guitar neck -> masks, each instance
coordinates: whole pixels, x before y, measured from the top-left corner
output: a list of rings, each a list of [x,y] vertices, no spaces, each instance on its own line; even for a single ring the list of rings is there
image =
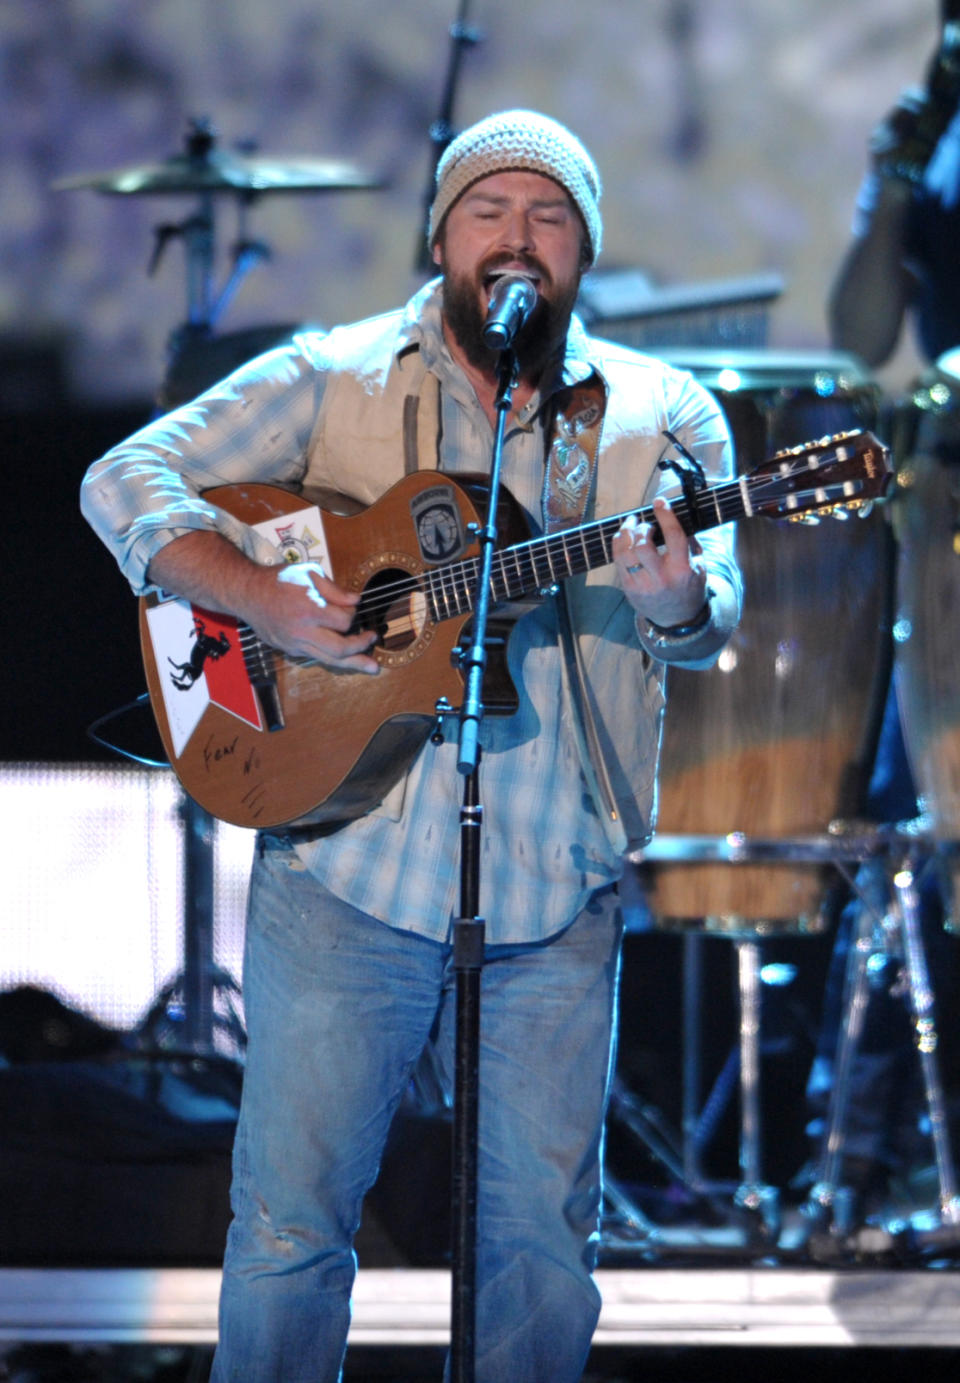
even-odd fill
[[[655,542],[661,537],[653,506],[630,510],[502,549],[493,554],[491,577],[491,599],[496,603],[506,603],[551,594],[566,579],[613,563],[612,542],[626,518],[634,515],[641,524],[650,524]],[[747,478],[696,492],[691,505],[685,497],[672,500],[672,508],[688,536],[750,514]],[[472,612],[480,558],[473,558],[425,571],[421,577],[437,620]]]

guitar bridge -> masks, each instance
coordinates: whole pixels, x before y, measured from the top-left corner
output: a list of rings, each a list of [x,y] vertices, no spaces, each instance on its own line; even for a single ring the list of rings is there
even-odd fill
[[[258,681],[251,681],[259,705],[264,726],[269,733],[285,728],[285,720],[275,680],[271,678]]]
[[[262,723],[269,733],[285,728],[285,720],[276,682],[276,675],[272,651],[258,639],[249,626],[239,625],[240,638],[246,670],[260,709]]]

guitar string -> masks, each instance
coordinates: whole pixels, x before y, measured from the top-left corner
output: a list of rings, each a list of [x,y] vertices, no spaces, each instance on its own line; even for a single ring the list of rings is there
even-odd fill
[[[497,601],[519,599],[555,582],[555,567],[561,570],[562,578],[613,562],[607,545],[627,517],[633,515],[645,523],[655,519],[652,506],[605,517],[574,529],[539,536],[493,553],[499,568],[491,576],[494,597]],[[431,604],[438,619],[470,614],[481,558],[474,556],[459,562],[431,568],[367,590],[356,609],[358,618],[376,621],[409,594],[422,594]],[[720,516],[717,527],[744,514],[742,485],[745,479],[752,505],[763,505],[766,491],[779,491],[787,480],[816,473],[807,463],[773,475],[748,475],[698,494],[696,508],[712,507]],[[240,636],[245,653],[274,651],[247,626],[241,625]],[[418,632],[413,618],[391,620],[390,635],[394,637]],[[690,505],[680,496],[672,504],[681,522],[690,518]],[[571,566],[570,537],[587,564]],[[292,656],[286,659],[307,666],[317,663],[317,658]],[[542,580],[537,570],[537,562],[544,559],[550,573]],[[448,604],[453,600],[454,608],[446,613],[438,607],[438,599]],[[821,458],[818,469],[837,456],[833,453]],[[510,581],[520,578],[521,590],[513,592]],[[500,597],[495,586],[500,578],[505,594]]]
[[[551,583],[554,567],[566,568],[564,577],[613,561],[607,550],[609,541],[627,517],[634,514],[643,522],[652,522],[653,509],[625,511],[574,529],[562,530],[555,534],[538,536],[495,552],[494,559],[501,569],[493,574],[494,583],[499,577],[509,585],[512,576],[503,569],[510,566],[514,577],[528,578],[531,582],[514,595],[508,588],[506,598],[516,598]],[[415,575],[404,574],[399,580],[372,588],[359,607],[366,615],[389,609],[398,597],[417,590],[426,591],[424,586],[437,584],[434,578],[449,586],[454,597],[460,589],[475,588],[480,559],[474,556],[461,561],[429,568]],[[724,487],[717,487],[706,496],[714,507],[722,513],[719,523],[731,521],[743,512],[742,495],[739,483]],[[682,521],[689,516],[688,505],[678,500],[673,507]],[[577,559],[577,553],[589,555],[590,561],[583,567]],[[538,565],[551,569],[541,578]],[[760,491],[758,503],[763,503],[762,485],[754,488]],[[738,501],[731,510],[725,502],[731,499]]]
[[[491,574],[494,598],[507,601],[528,595],[545,585],[553,584],[554,567],[551,554],[565,570],[564,577],[612,562],[606,544],[629,514],[651,521],[653,510],[628,511],[596,521],[577,530],[564,530],[553,535],[538,537],[493,554],[501,569]],[[476,556],[461,562],[429,569],[369,591],[356,610],[367,619],[386,613],[404,597],[416,592],[433,599],[433,613],[440,619],[471,613],[480,560]],[[705,496],[723,516],[719,522],[729,521],[744,513],[740,481],[715,488]],[[782,486],[784,479],[799,472],[793,470],[786,475],[745,477],[756,501],[763,503],[763,490]],[[567,541],[576,532],[581,553],[590,548],[587,567],[571,567]],[[416,623],[408,617],[391,620],[390,637],[418,634]],[[241,626],[241,641],[247,653],[250,641],[262,652],[274,652],[246,626]],[[443,577],[447,604],[454,600],[454,608],[445,612],[438,607],[436,597],[445,593],[435,589],[434,577]],[[509,556],[514,577],[521,576],[525,583],[519,592],[513,593],[503,560]],[[551,579],[541,581],[536,568],[535,552],[546,555]],[[287,657],[287,661],[310,667],[318,662],[314,657]],[[682,520],[690,515],[683,499],[675,501],[675,511]],[[495,589],[498,577],[504,581],[504,597],[500,597]],[[729,510],[725,502],[732,498],[738,502]]]
[[[576,528],[536,537],[495,552],[494,557],[500,569],[493,574],[493,582],[502,579],[507,586],[505,599],[517,598],[551,582],[554,566],[564,567],[563,577],[613,561],[606,546],[625,518],[633,514],[646,523],[653,519],[651,508],[625,511]],[[444,593],[427,591],[426,587],[442,582],[455,598],[459,592],[474,590],[480,557],[474,556],[460,562],[429,568],[415,575],[404,574],[399,580],[370,589],[358,608],[365,614],[373,615],[386,610],[400,597],[414,591],[422,591],[426,595]],[[701,498],[710,503],[697,505],[697,509],[713,507],[722,514],[719,523],[730,522],[743,513],[741,484],[737,481],[706,492]],[[776,477],[747,477],[751,496],[759,505],[764,502],[764,489],[782,486],[783,475]],[[510,590],[511,575],[506,572],[505,567],[511,567],[513,577],[527,578],[532,582],[515,593]],[[674,508],[681,520],[689,517],[689,509],[684,500],[675,501]],[[571,547],[590,558],[585,567],[576,560],[571,568]],[[551,569],[542,579],[537,569],[538,563]],[[731,510],[727,502],[732,499],[737,501]]]

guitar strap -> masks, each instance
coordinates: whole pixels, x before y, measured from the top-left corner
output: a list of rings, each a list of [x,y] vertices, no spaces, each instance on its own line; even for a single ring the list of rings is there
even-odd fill
[[[589,378],[565,391],[558,404],[547,460],[543,494],[543,515],[547,534],[584,522],[593,489],[607,394],[601,378],[595,372]],[[622,854],[628,843],[602,752],[578,641],[571,620],[567,587],[563,585],[557,595],[556,606],[564,679],[574,711],[572,719],[583,774],[592,798],[613,846]]]
[[[424,369],[422,378],[418,381],[418,391],[406,393],[403,401],[402,436],[404,467],[405,474],[411,474],[419,470],[436,470],[439,466],[439,451],[441,426],[440,399],[440,383],[438,377],[429,370]]]
[[[595,372],[586,380],[562,391],[556,408],[552,437],[547,456],[542,503],[545,532],[550,533],[584,521],[592,488],[606,400],[604,386]]]

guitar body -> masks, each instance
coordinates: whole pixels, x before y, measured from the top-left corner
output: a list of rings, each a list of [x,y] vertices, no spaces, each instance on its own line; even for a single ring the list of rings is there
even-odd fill
[[[237,621],[152,594],[139,600],[141,646],[152,708],[172,767],[190,796],[214,816],[240,826],[262,828],[285,824],[340,823],[372,809],[408,768],[435,724],[439,697],[458,708],[463,686],[454,653],[470,614],[435,622],[421,609],[387,610],[386,628],[373,651],[382,667],[376,678],[273,655],[270,685],[262,685],[247,668]],[[246,523],[285,533],[304,511],[321,514],[330,570],[338,584],[351,591],[373,591],[452,559],[475,555],[479,549],[469,526],[481,523],[482,484],[433,472],[418,472],[404,478],[371,507],[348,515],[312,505],[309,497],[264,484],[229,485],[206,491],[204,498]],[[505,660],[488,710],[515,710],[516,695],[505,676]],[[520,508],[506,493],[498,519],[512,537],[524,521]],[[291,558],[309,555],[302,540],[288,551]],[[193,698],[196,705],[184,721],[181,698]],[[440,556],[439,564],[426,560],[425,551]]]

